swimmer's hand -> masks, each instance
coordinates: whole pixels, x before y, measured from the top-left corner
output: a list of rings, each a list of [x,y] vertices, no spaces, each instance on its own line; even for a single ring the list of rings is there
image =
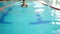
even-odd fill
[[[26,4],[22,4],[21,7],[28,7],[28,5]]]

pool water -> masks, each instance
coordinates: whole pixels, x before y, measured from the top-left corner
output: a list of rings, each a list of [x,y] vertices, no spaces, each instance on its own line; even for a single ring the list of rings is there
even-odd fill
[[[4,21],[6,21],[6,22],[10,22],[10,23],[4,23],[2,24],[2,23],[0,23],[0,32],[1,34],[60,34],[56,30],[60,29],[60,25],[57,25],[57,24],[52,24],[51,22],[45,23],[43,22],[41,23],[41,21],[40,20],[42,20],[42,21],[54,21],[54,17],[50,16],[52,10],[54,10],[48,6],[41,5],[45,7],[39,7],[39,8],[33,7],[37,4],[36,2],[27,2],[28,3],[28,7],[26,8],[26,7],[20,7],[21,6],[21,2],[17,2],[13,4],[13,6],[10,7],[8,7],[4,9],[2,14],[7,11],[10,11],[8,12],[7,16],[4,17]],[[35,12],[35,10],[39,9],[40,10],[40,9],[44,9],[44,11],[39,14],[39,12]],[[9,10],[9,9],[12,9],[12,10]],[[30,23],[33,23],[33,24],[30,24]],[[37,22],[39,23],[37,24]],[[38,13],[38,16],[37,16]],[[36,22],[36,24],[35,23]],[[36,3],[36,4],[35,3]],[[1,16],[0,16],[1,17]],[[43,23],[43,24],[42,24]]]

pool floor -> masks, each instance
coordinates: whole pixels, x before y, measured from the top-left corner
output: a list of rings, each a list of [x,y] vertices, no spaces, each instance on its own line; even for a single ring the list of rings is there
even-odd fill
[[[57,30],[60,30],[60,25],[58,25],[53,23],[53,24],[50,21],[49,23],[43,23],[43,24],[29,24],[29,23],[38,22],[39,17],[38,19],[36,18],[37,15],[36,15],[36,12],[35,11],[36,9],[33,7],[34,5],[33,5],[34,3],[32,3],[33,4],[27,7],[27,8],[25,7],[25,8],[24,7],[20,7],[19,4],[18,4],[19,2],[16,3],[13,6],[11,6],[11,8],[12,10],[9,10],[9,13],[7,14],[7,16],[4,17],[4,21],[6,21],[6,22],[10,22],[10,23],[2,23],[0,22],[0,34],[60,34],[60,33],[57,32]],[[49,15],[45,15],[46,18],[43,17],[43,21],[45,19],[51,21],[51,19],[49,19],[49,18],[52,18]],[[48,12],[50,10],[51,11],[51,8],[50,7],[47,7],[45,6],[46,9],[44,10],[47,11],[47,13],[50,13],[50,12]],[[8,10],[10,7],[9,8],[5,8],[3,11],[8,11]],[[47,14],[45,12],[43,14]],[[39,8],[39,9],[42,9],[42,8]],[[48,10],[48,8],[50,9]],[[47,17],[49,17],[48,19]],[[46,16],[48,16],[46,17]],[[30,2],[31,3],[31,2]],[[16,5],[17,4],[17,5]],[[43,8],[44,8],[44,7]],[[42,15],[41,15],[42,16]]]

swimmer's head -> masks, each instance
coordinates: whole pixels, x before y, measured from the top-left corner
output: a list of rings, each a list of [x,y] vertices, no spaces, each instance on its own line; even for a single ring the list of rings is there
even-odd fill
[[[21,7],[27,7],[29,5],[26,4],[26,0],[22,0],[23,5],[22,3]]]
[[[21,7],[28,7],[28,5],[26,4],[22,4]]]

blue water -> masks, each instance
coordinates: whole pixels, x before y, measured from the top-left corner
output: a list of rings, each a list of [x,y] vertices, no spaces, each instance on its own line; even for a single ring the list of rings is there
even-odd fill
[[[13,4],[13,6],[11,6],[12,7],[12,10],[9,10],[9,12],[6,17],[6,15],[4,21],[6,21],[6,22],[11,22],[11,24],[6,24],[5,22],[4,24],[0,23],[0,34],[53,34],[52,31],[58,30],[57,29],[60,29],[60,25],[54,25],[49,22],[49,23],[46,23],[46,24],[29,24],[29,23],[38,22],[38,19],[35,18],[36,17],[35,8],[32,7],[35,5],[33,2],[28,2],[28,4],[31,4],[31,5],[29,5],[27,8],[26,7],[20,7],[21,3],[19,2],[17,4],[19,3],[19,5]],[[43,7],[45,8],[45,11],[43,12],[44,16],[42,17],[42,19],[44,21],[45,19],[46,21],[48,20],[48,21],[51,21],[52,20],[50,14],[51,12],[48,12],[48,11],[51,11],[53,9],[48,6]],[[8,8],[5,8],[4,11],[7,11],[8,10]],[[54,34],[56,34],[55,32]],[[49,18],[46,18],[49,17]],[[47,13],[49,13],[47,14]],[[9,7],[10,8],[10,7]],[[50,9],[49,9],[50,8]]]
[[[6,2],[2,1],[2,3],[0,0],[0,7],[7,6],[5,5],[12,4],[13,2],[8,1]]]

